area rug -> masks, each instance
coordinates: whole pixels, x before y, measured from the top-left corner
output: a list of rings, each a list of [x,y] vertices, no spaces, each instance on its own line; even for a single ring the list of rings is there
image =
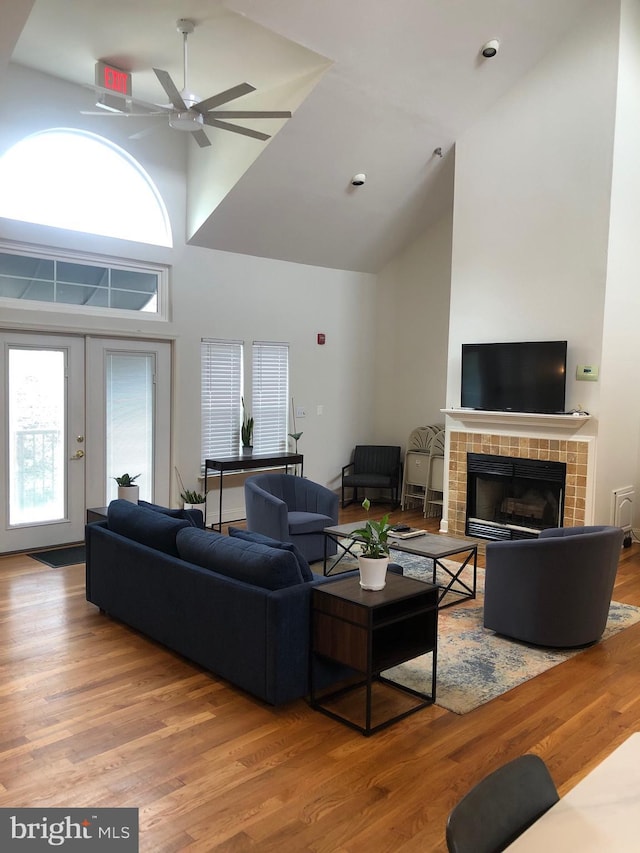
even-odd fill
[[[484,570],[478,569],[478,598],[441,610],[439,614],[436,701],[437,705],[458,714],[465,714],[551,668],[581,653],[584,649],[546,649],[498,636],[483,626],[483,602]],[[386,673],[407,686],[422,690],[431,678],[431,655],[429,654],[395,667]],[[640,608],[612,601],[603,640],[640,621]],[[426,580],[431,580],[431,568],[425,565],[426,561],[402,554],[398,561],[405,563],[404,574]]]
[[[59,568],[85,562],[85,545],[78,545],[37,552],[28,553],[28,556],[53,568]]]

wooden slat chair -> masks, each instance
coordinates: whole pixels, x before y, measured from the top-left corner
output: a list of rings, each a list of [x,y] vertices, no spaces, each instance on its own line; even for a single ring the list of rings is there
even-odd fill
[[[399,501],[399,491],[401,480],[401,446],[359,445],[355,447],[352,462],[342,467],[342,508],[359,499],[358,494],[359,489],[373,489],[391,492],[392,504],[397,505]],[[345,502],[345,491],[348,487],[353,489],[351,501]]]

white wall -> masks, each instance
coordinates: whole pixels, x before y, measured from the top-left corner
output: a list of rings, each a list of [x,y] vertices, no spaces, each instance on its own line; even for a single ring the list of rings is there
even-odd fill
[[[637,0],[621,0],[621,14],[620,62],[619,66],[607,279],[600,389],[600,417],[598,443],[598,488],[596,500],[596,515],[606,520],[611,512],[613,489],[640,483],[640,457],[638,444],[640,431],[640,396],[637,392],[637,365],[640,360],[640,339],[637,332],[640,319],[640,290],[638,286],[638,271],[640,267],[640,242],[638,232],[640,220],[640,122],[637,117],[640,100],[640,7]],[[640,525],[640,504],[635,499],[634,526]]]
[[[303,432],[297,447],[305,456],[304,475],[333,488],[339,486],[341,466],[347,463],[356,440],[369,439],[373,432],[372,356],[373,342],[365,330],[372,325],[375,307],[375,278],[367,274],[344,272],[185,246],[178,255],[174,271],[174,318],[179,334],[176,344],[176,455],[182,476],[193,475],[200,460],[200,395],[199,378],[201,337],[220,337],[244,340],[249,347],[253,340],[287,341],[290,345],[290,391],[297,407],[305,407],[308,416],[297,419],[297,430]],[[225,508],[241,507],[242,495],[232,489],[225,498]],[[317,345],[317,332],[325,333],[326,345]]]
[[[457,143],[453,233],[451,313],[447,391],[447,405],[460,406],[460,345],[465,342],[498,340],[567,339],[568,345],[567,409],[580,405],[601,420],[610,415],[601,405],[601,384],[575,381],[576,365],[601,363],[614,129],[618,31],[617,0],[593,5],[576,29]],[[581,435],[596,430],[595,421],[582,428]]]
[[[155,181],[169,209],[174,238],[174,250],[170,250],[0,219],[0,238],[164,263],[171,267],[171,320],[163,324],[142,317],[130,320],[81,317],[62,312],[2,309],[2,326],[174,338],[173,459],[166,464],[178,467],[186,486],[194,488],[200,468],[200,337],[216,337],[285,341],[290,343],[290,391],[297,405],[307,408],[307,417],[296,425],[304,433],[298,445],[305,458],[304,474],[334,488],[356,442],[374,440],[373,341],[368,331],[375,325],[375,276],[211,251],[185,244],[185,146],[192,141],[167,129],[133,142],[127,136],[138,129],[134,120],[81,117],[78,110],[91,108],[91,96],[84,90],[13,65],[6,98],[0,104],[0,153],[27,134],[50,126],[87,127],[113,139],[137,158]],[[243,516],[243,492],[237,481],[225,495],[225,518]],[[318,331],[327,335],[324,347],[315,342]]]
[[[445,422],[440,410],[445,406],[450,297],[452,210],[389,264],[378,276],[378,328],[376,352],[376,383],[377,387],[375,415],[376,439],[379,443],[400,444],[404,449],[411,431],[417,427]],[[447,167],[453,199],[454,153],[448,155]]]

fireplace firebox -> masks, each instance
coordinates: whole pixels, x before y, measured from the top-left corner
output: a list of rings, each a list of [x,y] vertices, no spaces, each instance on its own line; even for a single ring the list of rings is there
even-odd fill
[[[466,535],[493,540],[504,540],[536,538],[543,529],[562,526],[566,473],[566,464],[562,462],[518,458],[485,454],[467,453],[467,490]]]

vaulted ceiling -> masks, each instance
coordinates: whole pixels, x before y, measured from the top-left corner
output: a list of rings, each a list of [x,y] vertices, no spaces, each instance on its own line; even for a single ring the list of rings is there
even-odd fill
[[[82,86],[93,82],[95,62],[101,58],[133,73],[133,96],[156,104],[168,101],[151,69],[166,69],[181,89],[183,78],[182,38],[175,29],[178,18],[192,19],[197,27],[189,40],[189,89],[203,98],[245,81],[257,91],[227,105],[226,109],[292,110],[292,118],[237,122],[273,135],[267,143],[213,129],[211,149],[199,149],[185,133],[193,184],[204,188],[191,206],[187,231],[191,242],[201,246],[340,269],[376,272],[452,206],[453,153],[456,140],[562,39],[592,0],[370,0],[112,0],[3,0],[0,10],[0,76],[11,61]],[[481,58],[481,45],[497,37],[501,48],[494,59]],[[366,173],[366,184],[354,189],[350,180],[357,173]],[[106,136],[106,117],[95,121]]]

